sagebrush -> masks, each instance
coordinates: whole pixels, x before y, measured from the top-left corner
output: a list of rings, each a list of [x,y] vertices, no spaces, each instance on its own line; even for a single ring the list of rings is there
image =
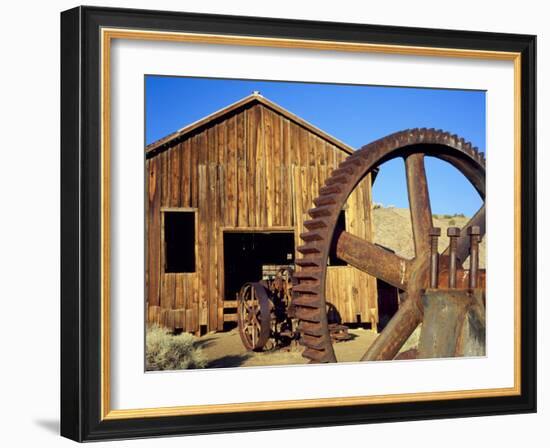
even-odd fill
[[[195,337],[187,333],[173,334],[166,329],[155,325],[147,328],[146,335],[146,370],[150,371],[171,370],[191,369],[204,368],[207,364],[207,359],[200,348],[197,345]]]

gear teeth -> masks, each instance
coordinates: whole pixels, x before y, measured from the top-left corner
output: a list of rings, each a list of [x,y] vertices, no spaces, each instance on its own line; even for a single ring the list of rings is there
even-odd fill
[[[333,207],[327,206],[320,206],[308,210],[308,214],[313,218],[326,217],[331,215]]]
[[[338,202],[336,200],[337,196],[338,195],[325,195],[317,197],[313,202],[318,207],[328,205],[334,205]]]
[[[296,307],[296,317],[299,319],[317,324],[319,324],[321,320],[320,309],[316,308]]]
[[[319,280],[322,271],[319,269],[315,269],[309,268],[311,269],[306,269],[299,272],[294,273],[294,278],[295,278],[301,281],[314,280]]]
[[[356,151],[353,155],[350,156],[342,162],[340,163],[339,168],[346,168],[348,167],[353,168],[360,167],[363,165],[363,161],[360,154],[360,151]]]
[[[317,254],[321,253],[321,249],[311,244],[305,244],[307,245],[299,246],[296,250],[304,255],[309,254]]]
[[[311,219],[313,220],[308,220],[303,223],[305,227],[309,230],[313,230],[325,228],[327,227],[325,220],[321,219]]]
[[[302,354],[302,356],[303,356],[309,359],[314,363],[328,363],[331,361],[330,356],[326,350],[317,350],[309,348],[306,348]]]
[[[354,173],[353,165],[342,166],[340,163],[339,167],[331,172],[331,176],[346,176],[353,175]]]
[[[308,283],[302,283],[293,287],[293,294],[297,293],[302,295],[305,294],[313,295],[315,294],[319,294],[320,290],[320,286],[318,282],[314,283],[306,284]]]
[[[320,299],[318,296],[314,295],[312,296],[302,296],[294,298],[293,297],[292,303],[296,306],[316,309],[320,308]]]
[[[310,257],[306,257],[299,259],[295,259],[295,264],[304,268],[311,267],[321,267],[322,263],[321,259],[318,257],[314,257],[308,256]]]
[[[348,175],[347,174],[344,174],[340,175],[332,176],[326,179],[325,184],[326,185],[342,184],[346,184],[350,179]]]
[[[323,332],[319,325],[310,323],[310,322],[305,321],[301,321],[298,325],[297,329],[300,333],[301,334],[305,334],[318,337],[323,335]]]
[[[324,338],[322,337],[314,337],[306,335],[303,335],[300,340],[301,344],[305,346],[310,349],[313,349],[319,351],[324,351],[326,348],[326,344],[327,344]]]
[[[323,236],[320,232],[316,231],[312,231],[310,232],[305,232],[300,234],[300,238],[304,241],[306,242],[319,241],[323,240]]]
[[[320,188],[319,191],[320,194],[323,195],[339,194],[342,193],[342,189],[340,185],[336,184],[332,184],[334,185],[327,185]]]

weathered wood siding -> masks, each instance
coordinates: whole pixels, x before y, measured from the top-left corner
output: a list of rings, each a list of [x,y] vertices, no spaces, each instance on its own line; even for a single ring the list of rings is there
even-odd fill
[[[224,283],[223,230],[242,229],[290,228],[294,230],[296,247],[302,244],[299,239],[309,209],[328,175],[348,154],[327,140],[319,137],[297,123],[261,104],[253,104],[236,111],[222,120],[214,121],[173,146],[146,160],[147,185],[146,286],[148,321],[196,333],[204,325],[208,331],[223,329],[224,319]],[[375,322],[377,318],[376,280],[350,266],[335,266],[328,269],[327,298],[338,310],[344,322]],[[183,208],[196,211],[196,273],[165,274],[164,260],[162,211],[171,208]],[[347,230],[358,236],[372,240],[371,187],[369,178],[362,182],[349,199],[346,208]]]

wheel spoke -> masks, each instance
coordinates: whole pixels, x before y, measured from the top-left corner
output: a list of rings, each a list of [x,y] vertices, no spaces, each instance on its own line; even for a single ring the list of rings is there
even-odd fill
[[[245,312],[246,322],[249,323],[252,321],[254,310],[252,303],[248,302],[247,302],[245,306],[246,310]]]
[[[481,236],[482,238],[485,234],[486,229],[485,210],[485,205],[483,205],[470,220],[461,230],[457,243],[457,257],[459,260],[458,264],[461,266],[469,255],[470,243],[470,238],[467,233],[469,226],[480,226]],[[443,253],[443,256],[441,260],[442,268],[443,269],[448,267],[448,263],[449,247],[447,247]]]
[[[415,250],[416,257],[428,257],[430,248],[429,241],[429,232],[433,225],[431,209],[428,188],[424,160],[424,154],[420,153],[413,153],[406,157],[405,161],[409,202],[411,217]]]
[[[362,361],[390,360],[395,357],[403,345],[418,326],[422,320],[422,314],[418,306],[421,296],[419,289],[414,291],[407,293],[407,297],[400,306],[398,311],[391,319],[388,324],[369,348],[361,360]]]
[[[351,265],[361,270],[402,290],[406,290],[407,286],[411,263],[407,260],[383,248],[361,238],[344,231],[338,235],[336,245],[336,253],[339,258]]]

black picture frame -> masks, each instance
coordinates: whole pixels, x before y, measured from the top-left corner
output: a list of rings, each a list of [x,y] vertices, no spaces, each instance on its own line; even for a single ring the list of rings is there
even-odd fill
[[[536,219],[536,36],[526,35],[292,20],[92,7],[78,7],[61,13],[61,375],[61,435],[79,441],[290,428],[536,412]],[[510,52],[521,54],[521,308],[521,395],[512,396],[312,408],[191,415],[101,420],[101,260],[100,245],[101,219],[100,100],[101,96],[100,31],[103,27],[325,41],[350,42]]]

